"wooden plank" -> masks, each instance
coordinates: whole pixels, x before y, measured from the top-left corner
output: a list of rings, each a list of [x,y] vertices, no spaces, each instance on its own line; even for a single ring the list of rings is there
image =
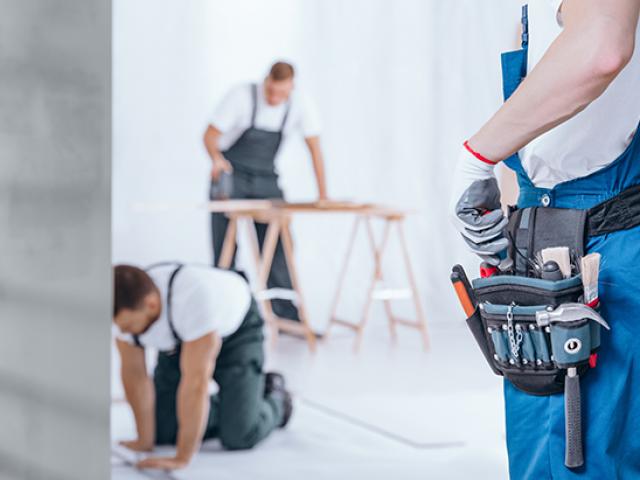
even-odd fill
[[[375,204],[330,200],[315,202],[285,202],[279,199],[233,199],[231,200],[219,200],[198,204],[159,202],[136,202],[131,204],[131,209],[136,213],[147,213],[154,214],[172,212],[185,212],[204,209],[209,212],[245,215],[253,217],[262,216],[267,219],[270,215],[304,213],[354,213],[392,219],[400,219],[407,215],[417,211],[401,208]]]
[[[222,213],[239,212],[248,212],[270,210],[273,206],[273,202],[270,200],[251,200],[240,199],[236,200],[229,200],[211,201],[204,204],[205,209],[210,212]]]

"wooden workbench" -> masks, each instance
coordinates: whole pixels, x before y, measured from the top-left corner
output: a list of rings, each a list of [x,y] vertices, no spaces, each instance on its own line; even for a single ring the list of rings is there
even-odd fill
[[[216,260],[219,268],[231,268],[239,230],[243,230],[249,239],[256,273],[256,298],[260,303],[268,325],[272,331],[272,340],[276,340],[279,332],[284,331],[304,337],[307,341],[310,349],[315,351],[316,337],[310,327],[306,304],[302,291],[295,261],[290,225],[293,215],[300,214],[344,213],[355,215],[355,220],[344,259],[333,302],[329,327],[340,325],[355,330],[356,335],[355,349],[360,346],[364,329],[368,321],[371,306],[374,300],[383,301],[393,339],[396,335],[396,325],[403,325],[420,330],[425,348],[429,347],[426,323],[417,288],[405,239],[403,225],[408,212],[377,205],[328,201],[313,203],[288,203],[281,200],[230,200],[208,202],[205,207],[210,212],[223,213],[230,219],[220,258]],[[367,297],[361,318],[356,323],[336,318],[342,290],[356,238],[361,225],[365,227],[374,263],[374,274],[369,286]],[[285,298],[292,299],[298,308],[300,321],[277,317],[271,307],[271,298],[281,298],[278,289],[267,289],[267,281],[279,238],[281,240],[292,284],[292,295]],[[380,289],[379,285],[383,279],[383,258],[387,248],[389,236],[396,227],[409,287],[405,289]],[[390,301],[400,298],[412,299],[415,307],[416,320],[407,320],[394,317]],[[262,248],[260,249],[253,222],[266,223],[268,227]],[[373,218],[384,222],[382,240],[378,243],[375,238],[372,223]]]

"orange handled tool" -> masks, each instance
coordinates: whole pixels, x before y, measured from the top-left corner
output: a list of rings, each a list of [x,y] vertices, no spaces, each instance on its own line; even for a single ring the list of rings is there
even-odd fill
[[[472,299],[472,292],[470,291],[471,287],[461,266],[457,265],[454,268],[450,278],[463,309],[467,317],[471,317],[475,311],[476,307]]]

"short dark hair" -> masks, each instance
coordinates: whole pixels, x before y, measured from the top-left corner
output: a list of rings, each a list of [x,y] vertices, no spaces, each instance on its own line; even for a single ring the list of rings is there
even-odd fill
[[[122,309],[135,309],[140,308],[145,297],[151,293],[158,290],[155,284],[148,274],[143,270],[137,267],[129,265],[118,265],[114,267],[114,295],[113,314],[114,318]]]
[[[290,63],[279,61],[272,65],[269,74],[270,78],[275,81],[281,81],[288,80],[293,78],[295,73],[294,67]]]

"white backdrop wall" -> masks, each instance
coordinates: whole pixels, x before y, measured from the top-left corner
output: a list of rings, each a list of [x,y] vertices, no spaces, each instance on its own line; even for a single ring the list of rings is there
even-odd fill
[[[207,214],[197,210],[142,214],[131,207],[136,203],[169,203],[197,205],[205,199],[210,163],[200,141],[212,110],[225,91],[238,81],[259,81],[274,58],[292,60],[298,68],[298,86],[315,99],[323,119],[322,143],[325,151],[330,195],[335,198],[392,204],[417,210],[406,225],[417,278],[430,321],[443,321],[460,314],[447,279],[452,263],[461,262],[475,272],[478,262],[467,253],[449,224],[447,208],[449,189],[459,146],[500,104],[499,52],[516,47],[520,4],[514,0],[348,0],[190,0],[114,0],[114,67],[113,260],[143,264],[166,259],[211,262]],[[301,277],[314,325],[321,329],[325,322],[350,224],[348,217],[299,217],[293,225]],[[316,192],[310,161],[300,139],[288,143],[278,158],[284,188],[290,200],[314,199]],[[343,315],[358,315],[370,264],[363,237],[348,284]],[[398,253],[392,250],[387,263],[389,283],[404,284]]]

